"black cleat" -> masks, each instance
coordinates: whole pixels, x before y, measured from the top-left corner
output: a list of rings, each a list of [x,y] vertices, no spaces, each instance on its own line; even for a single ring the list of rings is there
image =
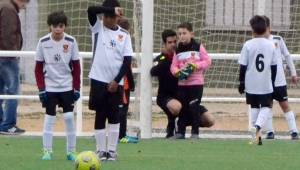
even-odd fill
[[[194,139],[199,139],[199,134],[191,134],[191,137],[189,138]]]
[[[96,153],[98,156],[99,160],[103,161],[107,160],[107,152],[103,151],[97,151]]]
[[[260,135],[258,138],[258,142],[257,143],[258,145],[262,145],[262,139]]]
[[[274,132],[269,132],[268,134],[267,132],[266,139],[275,139],[275,135]]]
[[[110,161],[116,161],[117,159],[117,153],[114,151],[111,151],[107,152],[107,160]]]
[[[185,139],[185,134],[180,133],[176,133],[174,137],[174,139]]]
[[[297,132],[293,132],[292,134],[291,132],[291,140],[299,140],[299,136]]]

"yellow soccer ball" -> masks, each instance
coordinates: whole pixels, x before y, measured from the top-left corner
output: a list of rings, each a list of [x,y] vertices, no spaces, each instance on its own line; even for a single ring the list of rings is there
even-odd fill
[[[101,164],[99,160],[97,155],[94,152],[90,151],[84,151],[77,155],[77,157],[75,161],[75,170],[100,170],[101,166]]]

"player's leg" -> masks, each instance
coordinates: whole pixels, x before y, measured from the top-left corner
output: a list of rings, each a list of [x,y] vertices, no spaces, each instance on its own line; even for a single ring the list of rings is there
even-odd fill
[[[96,148],[96,152],[100,160],[103,161],[107,159],[107,141],[105,125],[107,116],[105,112],[101,109],[97,109],[99,110],[96,110],[95,122],[94,126],[95,132]]]
[[[126,137],[127,122],[127,118],[128,106],[127,104],[123,104],[121,108],[120,106],[120,132],[119,137],[120,141],[121,139]]]
[[[200,127],[210,127],[214,125],[215,121],[215,119],[213,115],[211,114],[213,113],[208,112],[208,111],[204,106],[200,105],[202,109],[201,113],[202,111],[202,113],[200,117]]]
[[[191,138],[199,138],[200,116],[207,110],[204,110],[203,106],[200,105],[202,97],[203,91],[203,86],[190,86],[188,90],[188,94],[189,110],[192,120]]]
[[[92,79],[91,81],[90,94],[89,105],[89,109],[94,110],[96,111],[94,128],[95,130],[96,150],[96,152],[100,160],[102,160],[102,161],[107,159],[107,145],[106,132],[105,125],[107,116],[105,110],[106,110],[107,102],[105,95],[107,92],[106,88],[107,84]]]
[[[299,139],[297,126],[296,124],[295,115],[293,111],[291,109],[289,105],[288,100],[287,88],[286,86],[282,86],[277,88],[276,88],[278,92],[279,95],[278,100],[279,104],[281,108],[284,113],[286,121],[287,121],[289,130],[291,137],[291,139]]]
[[[119,134],[120,126],[120,118],[119,105],[121,104],[122,100],[122,88],[123,87],[119,86],[117,92],[113,93],[109,93],[108,98],[108,111],[107,109],[108,117],[108,132],[107,149],[108,147],[107,159],[111,161],[115,161],[117,158],[117,147]]]
[[[168,109],[174,117],[177,117],[179,114],[181,110],[182,106],[182,105],[177,99],[171,98],[170,98],[167,103],[166,105]]]
[[[258,118],[259,112],[260,110],[259,105],[253,104],[252,105],[250,104],[251,109],[250,110],[250,115],[251,123],[252,127],[251,128],[252,138],[254,142],[257,138],[257,135],[256,134],[258,130],[255,126],[255,124]]]
[[[263,128],[266,133],[267,133],[266,135],[266,139],[275,139],[275,134],[273,126],[273,113],[271,108],[270,112],[272,113],[270,113],[266,123],[264,127]]]
[[[179,102],[181,103],[182,107],[178,116],[177,126],[178,128],[175,137],[177,139],[185,139],[186,127],[186,126],[188,119],[189,108],[188,105],[186,92],[187,92],[185,87],[179,86],[178,88],[178,92],[177,97]]]
[[[174,134],[176,131],[176,119],[178,116],[182,108],[182,104],[176,99],[172,98],[167,102],[166,107],[169,109],[164,112],[167,113],[168,119],[167,133],[166,138],[174,136]]]
[[[51,160],[53,151],[52,149],[53,139],[53,129],[55,124],[56,118],[56,106],[58,102],[57,94],[55,93],[47,92],[48,101],[45,106],[46,110],[46,113],[44,118],[43,135],[43,154],[42,159],[45,160]]]
[[[296,123],[295,116],[294,112],[290,109],[288,102],[289,101],[282,101],[284,102],[279,102],[279,104],[283,111],[285,116],[286,122],[287,120],[289,130],[291,137],[291,139],[296,140],[294,139],[299,139],[297,126]]]
[[[251,130],[252,136],[252,140],[255,142],[259,142],[260,139],[258,138],[260,137],[258,132],[260,131],[260,127],[256,127],[256,121],[257,121],[260,109],[260,105],[257,99],[256,95],[251,94],[247,93],[246,94],[246,103],[251,106],[250,112],[251,126],[252,124]]]
[[[265,132],[266,130],[267,136],[266,134],[266,139],[273,139],[275,138],[275,134],[273,126],[273,112],[271,111],[270,117],[268,119],[264,128]],[[287,95],[284,95],[282,92],[282,88],[280,87],[275,87],[274,90],[273,95],[273,99],[279,102],[286,100],[283,98],[287,98]]]
[[[132,136],[127,136],[126,132],[127,130],[127,116],[129,107],[130,99],[130,89],[127,89],[123,91],[122,104],[123,102],[122,107],[118,108],[120,109],[120,128],[119,139],[121,143],[137,143],[138,141],[138,137]]]
[[[170,137],[174,136],[175,128],[175,120],[179,113],[182,107],[180,102],[176,99],[166,96],[159,96],[157,99],[157,103],[158,105],[164,112],[167,116],[168,122],[166,130],[167,133],[166,138],[170,138]]]
[[[257,99],[255,100],[259,101],[259,105],[261,106],[259,112],[257,119],[255,123],[256,133],[256,138],[258,141],[258,145],[260,145],[262,144],[261,139],[261,128],[264,127],[267,121],[270,116],[272,107],[272,103],[273,99],[272,94],[267,94],[265,95],[257,95]]]
[[[65,125],[66,137],[67,143],[66,141],[67,160],[75,161],[76,157],[76,133],[74,115],[73,111],[74,107],[74,94],[73,89],[72,91],[64,92],[60,93],[60,104],[58,105],[62,106],[63,110],[63,114]]]
[[[250,104],[251,109],[250,110],[250,114],[251,124],[253,128],[255,125],[256,120],[257,120],[260,108],[260,105],[256,99],[255,95],[247,93],[246,94],[246,102],[249,106]]]

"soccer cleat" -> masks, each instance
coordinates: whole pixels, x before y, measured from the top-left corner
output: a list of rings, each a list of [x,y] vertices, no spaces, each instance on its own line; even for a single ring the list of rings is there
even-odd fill
[[[185,139],[185,134],[180,133],[176,133],[174,137],[174,139]]]
[[[297,132],[293,132],[292,134],[291,132],[291,140],[299,140],[299,136]]]
[[[269,132],[268,134],[267,132],[266,139],[275,139],[275,135],[274,132]]]
[[[44,148],[43,153],[42,160],[51,160],[52,158],[52,151],[45,149]]]
[[[168,138],[166,139],[173,137],[174,135],[174,133],[167,133],[165,138]]]
[[[190,138],[193,139],[199,139],[199,134],[191,134]]]
[[[251,137],[251,141],[254,142],[255,142],[256,130],[256,128],[255,127],[251,127],[250,129]]]
[[[110,161],[116,161],[117,159],[117,153],[114,151],[111,151],[107,152],[107,160]]]
[[[175,121],[169,121],[167,126],[166,131],[167,135],[166,133],[166,138],[170,138],[174,136],[175,128]]]
[[[121,139],[120,138],[120,143],[138,143],[138,138],[136,137],[127,136],[125,137]]]
[[[252,138],[252,141],[249,143],[256,143],[258,145],[262,145],[261,130],[262,129],[258,126],[254,126],[256,127],[253,127],[250,129]]]
[[[262,139],[260,135],[258,138],[257,144],[259,145],[262,145]]]
[[[68,152],[67,155],[67,160],[74,161],[76,160],[76,153],[74,152]]]
[[[96,153],[99,159],[99,160],[103,161],[107,160],[107,152],[103,151],[97,151]]]

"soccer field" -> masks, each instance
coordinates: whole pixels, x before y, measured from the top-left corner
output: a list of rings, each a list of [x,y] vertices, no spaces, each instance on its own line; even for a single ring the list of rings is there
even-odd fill
[[[101,170],[195,170],[291,170],[300,168],[299,160],[300,156],[300,141],[280,140],[264,141],[263,146],[249,145],[247,140],[222,140],[218,139],[180,140],[153,139],[149,140],[143,140],[136,144],[120,144],[118,150],[119,154],[118,161],[114,162],[103,162]],[[50,161],[41,161],[41,137],[16,137],[0,136],[0,170],[70,170],[74,169],[74,163],[65,160],[65,140],[61,137],[55,138],[54,143],[54,159]],[[78,151],[90,150],[94,150],[94,138],[78,138]]]

